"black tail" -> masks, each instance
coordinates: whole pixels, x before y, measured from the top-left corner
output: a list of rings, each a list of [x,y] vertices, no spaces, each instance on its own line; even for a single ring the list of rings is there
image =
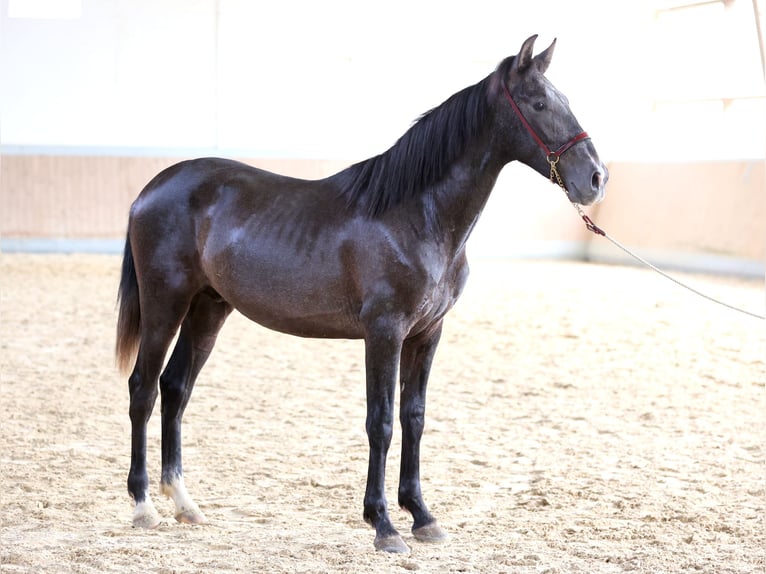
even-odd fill
[[[118,293],[118,302],[119,306],[115,352],[117,364],[122,372],[126,372],[129,368],[137,350],[140,339],[140,309],[138,285],[129,234],[127,235],[125,245],[122,266],[121,278]]]

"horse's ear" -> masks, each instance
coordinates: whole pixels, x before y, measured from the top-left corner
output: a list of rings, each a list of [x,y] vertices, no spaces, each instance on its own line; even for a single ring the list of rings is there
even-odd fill
[[[550,64],[556,43],[555,37],[550,46],[545,50],[533,58],[535,66],[543,75],[548,68]]]
[[[518,54],[514,59],[511,71],[517,73],[522,73],[526,72],[533,61],[533,48],[537,35],[533,35],[524,42]]]

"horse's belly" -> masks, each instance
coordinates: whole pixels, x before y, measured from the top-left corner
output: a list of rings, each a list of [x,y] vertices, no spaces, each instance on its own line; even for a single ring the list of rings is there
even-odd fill
[[[363,338],[363,333],[358,318],[359,305],[339,274],[326,267],[322,271],[312,270],[307,267],[295,266],[288,269],[263,264],[256,266],[247,266],[252,271],[245,273],[222,273],[211,277],[213,286],[222,297],[242,314],[257,323],[273,330],[304,337],[331,338]]]
[[[255,305],[249,303],[239,305],[233,304],[242,314],[251,320],[267,328],[284,333],[301,337],[322,338],[337,338],[356,339],[363,338],[364,334],[357,321],[347,314],[335,312],[323,312],[319,310],[273,309],[273,305]]]

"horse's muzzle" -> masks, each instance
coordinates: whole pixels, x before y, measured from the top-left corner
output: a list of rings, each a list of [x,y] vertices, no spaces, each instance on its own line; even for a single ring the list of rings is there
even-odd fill
[[[606,191],[606,184],[609,178],[609,172],[606,166],[602,163],[600,163],[599,167],[594,171],[591,180],[591,192],[594,198],[592,203],[599,203],[604,199]]]
[[[605,198],[605,189],[609,176],[608,168],[600,161],[593,169],[589,182],[584,185],[579,185],[574,181],[568,182],[568,193],[570,201],[583,205],[591,205],[600,203]]]

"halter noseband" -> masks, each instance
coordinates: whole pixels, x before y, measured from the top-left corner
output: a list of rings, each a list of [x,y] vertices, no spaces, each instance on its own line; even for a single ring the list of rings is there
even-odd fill
[[[546,159],[551,167],[551,180],[553,181],[554,172],[558,179],[558,174],[555,167],[561,155],[570,148],[579,142],[589,138],[587,132],[582,132],[576,135],[556,150],[554,152],[547,146],[529,123],[518,106],[513,99],[505,82],[503,82],[504,91],[507,98],[513,109],[531,136],[546,155]]]

